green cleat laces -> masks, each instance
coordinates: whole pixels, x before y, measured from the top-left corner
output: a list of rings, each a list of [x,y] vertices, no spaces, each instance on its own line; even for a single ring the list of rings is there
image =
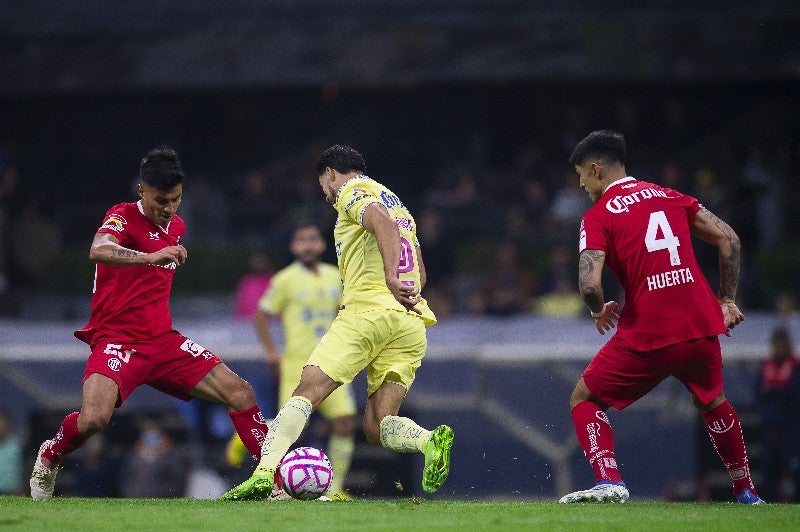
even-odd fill
[[[436,492],[444,483],[448,476],[450,464],[450,453],[452,446],[454,435],[452,428],[446,425],[441,425],[433,430],[428,441],[425,446],[425,463],[422,476],[422,486],[425,492],[432,493]]]
[[[251,477],[228,491],[222,495],[221,500],[237,501],[244,500],[267,500],[273,491],[274,483],[274,470],[257,468]]]

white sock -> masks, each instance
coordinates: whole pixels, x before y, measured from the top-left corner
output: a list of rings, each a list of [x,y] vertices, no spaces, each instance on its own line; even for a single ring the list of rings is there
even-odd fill
[[[274,471],[291,446],[300,436],[312,412],[312,403],[303,396],[293,396],[285,404],[270,424],[267,435],[262,445],[262,455],[257,469]]]
[[[381,420],[380,427],[380,438],[383,447],[391,449],[398,452],[408,453],[415,452],[423,452],[425,444],[430,436],[431,432],[421,427],[409,418],[397,416],[386,416]]]

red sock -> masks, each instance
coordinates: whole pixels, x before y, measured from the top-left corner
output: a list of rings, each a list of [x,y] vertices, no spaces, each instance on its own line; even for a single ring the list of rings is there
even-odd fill
[[[63,455],[65,455],[79,448],[86,441],[86,437],[78,431],[77,422],[79,412],[74,412],[66,416],[51,443],[42,453],[42,457],[53,463],[59,463]]]
[[[726,400],[714,409],[703,414],[703,418],[713,445],[733,481],[733,491],[736,496],[745,488],[750,488],[755,494],[755,489],[752,483],[740,422],[736,412],[730,403]]]
[[[267,422],[263,416],[257,404],[248,409],[229,413],[231,419],[237,433],[244,444],[255,460],[259,460],[261,455],[261,445],[264,440],[267,433]]]
[[[584,401],[573,407],[572,416],[577,437],[586,457],[594,471],[595,477],[598,482],[602,481],[621,482],[622,478],[619,473],[615,457],[613,432],[609,421],[606,415],[598,405],[589,401]]]

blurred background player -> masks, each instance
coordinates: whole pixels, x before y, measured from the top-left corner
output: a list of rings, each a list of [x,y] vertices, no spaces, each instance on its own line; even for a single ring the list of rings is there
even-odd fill
[[[19,439],[14,431],[14,427],[12,418],[9,412],[3,408],[0,408],[0,495],[17,494],[21,494],[23,461],[22,458],[22,447]]]
[[[436,318],[420,294],[426,280],[425,269],[416,233],[415,221],[398,197],[385,187],[365,175],[366,165],[362,155],[351,147],[336,145],[324,151],[317,162],[316,173],[326,199],[338,213],[334,234],[335,246],[343,287],[342,305],[331,327],[314,350],[302,372],[299,384],[272,422],[262,449],[262,457],[252,477],[227,492],[222,499],[236,500],[266,497],[272,492],[275,471],[281,459],[300,435],[314,409],[337,388],[349,382],[366,367],[368,399],[363,418],[363,427],[368,443],[401,452],[420,452],[426,456],[421,485],[426,492],[436,492],[448,477],[453,434],[451,427],[442,424],[430,432],[408,418],[397,416],[400,406],[412,384],[427,347],[426,327],[436,324]]]
[[[147,384],[163,392],[187,401],[193,396],[226,405],[236,430],[251,453],[258,458],[267,428],[251,386],[228,368],[216,355],[173,329],[169,305],[169,297],[176,268],[187,260],[187,250],[179,243],[187,228],[176,212],[182,199],[184,173],[176,152],[164,146],[150,151],[141,161],[137,189],[140,201],[118,204],[109,209],[92,242],[88,258],[96,263],[91,318],[85,327],[75,332],[76,337],[90,345],[91,351],[84,373],[81,409],[66,416],[54,437],[41,444],[30,480],[31,495],[34,500],[52,499],[59,464],[63,456],[82,446],[87,438],[102,430],[111,419],[115,407],[119,407],[137,386]]]
[[[259,339],[264,349],[267,365],[279,375],[279,405],[286,404],[300,381],[301,372],[311,353],[330,326],[337,313],[341,299],[342,285],[338,267],[319,261],[327,246],[317,225],[306,223],[295,228],[290,244],[290,252],[297,260],[276,274],[260,300],[254,322]],[[333,478],[329,491],[332,498],[344,499],[349,498],[343,487],[350,467],[354,446],[354,433],[356,405],[350,384],[343,384],[318,405],[319,412],[330,424],[328,443],[325,451],[333,465]],[[247,451],[238,436],[234,434],[228,448],[228,460],[231,465],[240,465]],[[270,321],[273,316],[281,317],[284,333],[284,353],[277,346],[270,331]]]
[[[755,405],[759,415],[762,471],[763,475],[762,493],[768,500],[800,502],[800,424],[798,424],[798,412],[800,412],[800,368],[788,331],[783,327],[773,330],[770,341],[770,356],[762,362],[755,392]]]
[[[732,478],[734,496],[742,504],[763,504],[752,484],[739,417],[723,393],[721,349],[718,334],[727,333],[745,318],[734,302],[739,278],[740,241],[733,229],[702,206],[693,197],[627,176],[625,165],[626,147],[624,137],[615,131],[603,130],[591,133],[577,144],[569,159],[578,174],[580,187],[586,191],[594,205],[584,214],[580,231],[579,289],[601,335],[613,328],[618,319],[618,331],[599,351],[582,374],[569,400],[577,437],[598,482],[593,488],[564,495],[559,502],[624,502],[630,496],[617,467],[612,429],[605,412],[610,407],[622,410],[640,398],[670,375],[684,383],[702,415],[712,442]],[[691,235],[718,247],[720,274],[720,295],[716,298],[696,261]],[[620,314],[617,302],[604,300],[601,276],[606,262],[624,288],[626,303]]]

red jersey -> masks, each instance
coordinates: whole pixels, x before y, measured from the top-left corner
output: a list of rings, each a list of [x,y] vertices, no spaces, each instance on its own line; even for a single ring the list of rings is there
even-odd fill
[[[637,351],[648,351],[687,340],[725,333],[724,320],[719,302],[698,265],[691,242],[690,228],[701,206],[695,198],[667,188],[628,177],[613,183],[584,215],[581,226],[579,250],[594,249],[606,253],[605,261],[623,286],[626,297],[617,328],[617,336]]]
[[[91,344],[94,338],[111,336],[118,339],[142,340],[154,337],[172,329],[172,320],[169,308],[169,298],[176,265],[159,266],[153,265],[117,266],[97,263],[93,292],[91,317],[89,323],[74,334],[78,339]],[[175,214],[166,228],[158,226],[145,216],[139,203],[120,203],[108,210],[98,233],[107,233],[116,237],[122,246],[141,252],[149,253],[178,244],[186,229],[184,221]]]

